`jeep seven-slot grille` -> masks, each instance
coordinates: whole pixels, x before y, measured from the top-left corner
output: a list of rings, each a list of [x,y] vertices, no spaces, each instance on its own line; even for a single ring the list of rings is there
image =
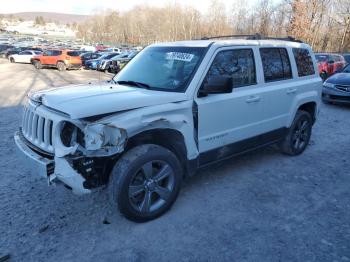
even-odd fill
[[[34,145],[47,152],[53,153],[53,144],[52,139],[53,121],[37,112],[36,113],[34,107],[29,106],[24,109],[22,125],[22,132],[24,137],[30,142]]]

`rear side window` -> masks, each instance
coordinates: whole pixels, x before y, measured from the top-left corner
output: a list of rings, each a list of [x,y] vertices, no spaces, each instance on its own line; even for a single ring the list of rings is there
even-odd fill
[[[67,54],[69,56],[78,56],[81,54],[77,51],[68,51]]]
[[[293,53],[296,63],[298,72],[298,76],[301,77],[315,74],[313,63],[311,56],[308,50],[306,49],[297,48],[293,48]]]
[[[256,84],[256,76],[254,58],[252,49],[236,49],[232,50],[222,51],[217,54],[207,74],[206,78],[207,82],[211,77],[216,76],[227,76],[233,78],[233,88],[236,88]]]
[[[266,82],[278,81],[292,78],[291,67],[287,51],[285,48],[261,48],[260,53],[262,61],[263,68],[265,81]]]

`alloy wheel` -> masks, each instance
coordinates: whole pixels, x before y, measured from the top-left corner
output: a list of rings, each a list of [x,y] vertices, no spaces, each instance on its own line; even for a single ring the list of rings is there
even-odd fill
[[[303,119],[301,119],[296,126],[293,133],[292,138],[292,144],[294,149],[298,151],[303,149],[306,145],[308,142],[310,135],[310,130],[309,126],[310,124],[307,120]]]
[[[163,161],[157,160],[146,162],[140,169],[139,168],[136,172],[132,177],[129,187],[128,192],[129,200],[133,208],[139,212],[146,213],[152,212],[157,210],[164,206],[170,199],[175,186],[175,178],[174,171],[171,166],[167,163]]]

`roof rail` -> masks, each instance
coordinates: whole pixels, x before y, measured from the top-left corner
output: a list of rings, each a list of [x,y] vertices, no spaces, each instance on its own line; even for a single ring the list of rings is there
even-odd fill
[[[290,36],[284,37],[277,37],[261,36],[263,35],[256,33],[258,34],[246,35],[242,34],[232,35],[228,35],[209,37],[202,37],[200,40],[220,39],[225,38],[233,38],[251,40],[278,40],[296,42],[303,43],[302,41]]]

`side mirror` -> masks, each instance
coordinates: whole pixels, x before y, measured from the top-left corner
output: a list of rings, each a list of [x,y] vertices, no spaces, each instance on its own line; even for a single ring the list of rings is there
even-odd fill
[[[199,91],[199,96],[201,97],[206,96],[209,94],[229,93],[231,93],[233,88],[233,81],[232,77],[222,76],[213,76],[209,78],[207,83],[202,84],[202,85]]]

